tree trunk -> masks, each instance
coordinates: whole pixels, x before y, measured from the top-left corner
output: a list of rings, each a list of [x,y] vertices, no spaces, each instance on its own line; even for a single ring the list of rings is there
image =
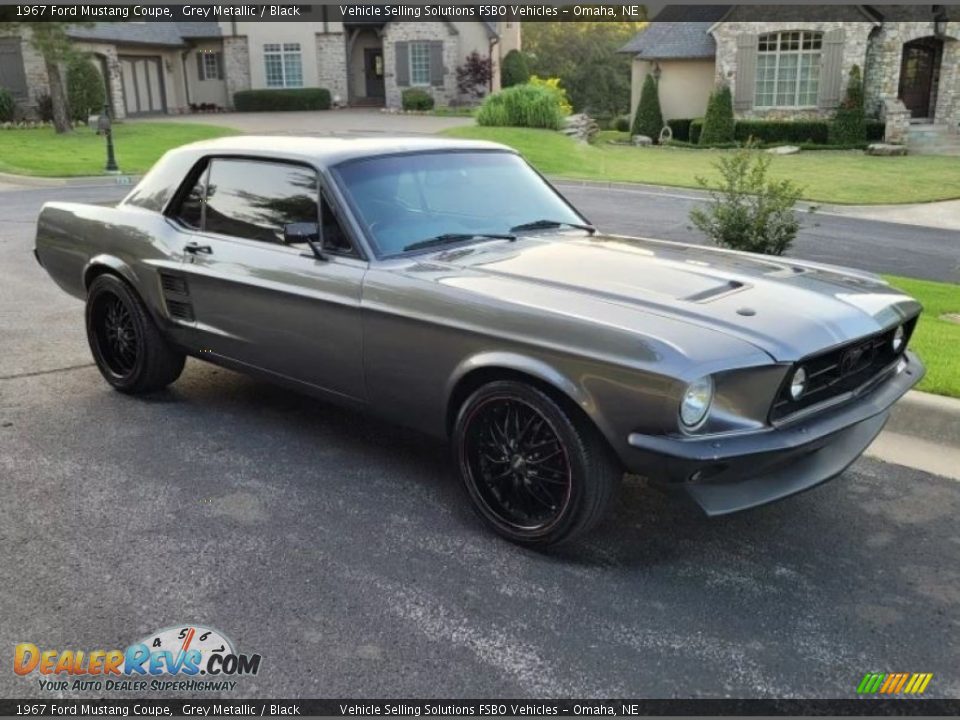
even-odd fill
[[[66,93],[58,63],[45,59],[46,68],[48,77],[54,127],[58,134],[72,132],[72,125],[68,110]]]

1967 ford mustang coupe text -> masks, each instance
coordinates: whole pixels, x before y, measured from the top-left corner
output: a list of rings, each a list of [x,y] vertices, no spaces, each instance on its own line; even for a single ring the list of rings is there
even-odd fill
[[[873,275],[810,263],[653,240],[600,234],[515,152],[495,144],[424,139],[321,139],[244,137],[193,144],[168,153],[117,207],[48,202],[39,218],[35,256],[60,287],[86,302],[86,328],[94,359],[107,382],[126,394],[157,391],[178,379],[187,354],[369,410],[450,441],[459,473],[476,510],[493,529],[515,542],[542,546],[573,538],[599,523],[610,508],[624,470],[683,486],[708,514],[725,514],[783,498],[840,474],[879,434],[892,404],[923,376],[923,366],[907,347],[921,307]]]

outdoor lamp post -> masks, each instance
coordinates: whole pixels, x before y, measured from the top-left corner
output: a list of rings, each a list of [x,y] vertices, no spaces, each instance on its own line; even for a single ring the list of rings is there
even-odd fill
[[[103,134],[106,138],[106,149],[107,155],[105,171],[112,174],[116,174],[120,172],[119,168],[116,161],[112,135],[112,125],[109,113],[109,105],[105,103],[103,111],[98,121],[98,134]]]

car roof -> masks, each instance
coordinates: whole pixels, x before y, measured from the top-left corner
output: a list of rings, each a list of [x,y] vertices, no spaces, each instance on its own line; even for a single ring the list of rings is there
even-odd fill
[[[238,135],[193,143],[179,148],[198,157],[209,154],[225,154],[298,160],[329,167],[350,160],[382,155],[425,152],[462,151],[489,151],[516,152],[509,147],[492,142],[430,137],[310,137]]]

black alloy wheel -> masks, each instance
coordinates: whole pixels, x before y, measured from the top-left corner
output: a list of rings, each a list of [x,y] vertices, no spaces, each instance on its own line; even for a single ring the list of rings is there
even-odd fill
[[[116,275],[106,273],[95,277],[88,291],[86,313],[87,338],[95,361],[103,377],[116,389],[129,394],[149,393],[164,388],[178,378],[184,366],[185,356],[170,346],[142,302],[129,285]]]
[[[560,404],[539,389],[521,382],[499,381],[484,386],[472,394],[460,410],[454,434],[454,445],[462,478],[476,510],[485,521],[504,537],[521,544],[545,546],[568,540],[589,530],[605,514],[622,475],[621,468],[603,439],[587,418],[564,410]]]

